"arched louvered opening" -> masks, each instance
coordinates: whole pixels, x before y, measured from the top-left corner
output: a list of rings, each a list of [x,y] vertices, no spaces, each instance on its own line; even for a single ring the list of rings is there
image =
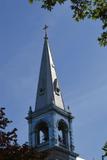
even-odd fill
[[[49,131],[48,124],[45,122],[41,122],[37,125],[36,130],[36,134],[37,138],[36,136],[37,144],[43,144],[48,142],[49,140]]]
[[[68,127],[64,120],[60,120],[58,124],[58,140],[60,145],[64,146],[68,146]]]

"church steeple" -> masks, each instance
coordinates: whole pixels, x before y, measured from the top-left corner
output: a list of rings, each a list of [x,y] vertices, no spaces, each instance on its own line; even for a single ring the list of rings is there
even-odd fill
[[[43,109],[47,107],[48,107],[53,104],[53,105],[62,109],[64,109],[64,105],[63,100],[61,93],[60,86],[59,88],[58,80],[55,67],[52,56],[49,45],[48,41],[47,30],[46,32],[47,26],[44,27],[45,31],[44,44],[42,56],[41,63],[39,78],[37,93],[36,99],[35,110],[35,111],[38,110]]]
[[[64,105],[62,97],[60,88],[58,82],[58,78],[57,76],[55,67],[50,49],[48,41],[47,30],[46,32],[47,26],[44,27],[45,31],[44,44],[42,57],[41,62],[39,78],[37,92],[36,100],[35,109],[36,110],[32,111],[31,107],[30,107],[27,119],[28,120],[29,128],[29,145],[35,148],[37,151],[42,152],[42,151],[47,153],[47,160],[76,160],[77,155],[74,151],[74,147],[72,141],[72,121],[73,117],[71,113],[67,110],[64,107]]]

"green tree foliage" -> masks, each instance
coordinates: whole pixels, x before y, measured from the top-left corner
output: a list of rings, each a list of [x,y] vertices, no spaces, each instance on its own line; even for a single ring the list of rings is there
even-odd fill
[[[103,147],[102,149],[104,152],[104,156],[107,156],[107,142],[106,142]]]
[[[6,117],[5,112],[4,113],[5,108],[1,107],[0,110],[0,148],[4,148],[9,147],[12,145],[15,145],[17,141],[17,134],[16,133],[17,129],[15,128],[11,131],[6,132],[5,130],[8,125],[9,124],[13,122],[11,121]]]
[[[73,12],[73,19],[75,19],[77,21],[84,20],[86,18],[93,20],[100,20],[102,24],[102,30],[103,30],[100,37],[98,37],[98,40],[101,46],[107,46],[107,0],[70,0],[70,5],[71,9]],[[29,0],[30,3],[36,2],[38,1],[42,3],[42,6],[41,7],[50,11],[54,8],[55,5],[59,3],[60,4],[64,4],[65,1],[68,1],[66,0]]]
[[[43,160],[47,155],[48,154],[43,152],[41,153],[37,152],[35,149],[30,147],[26,144],[25,144],[21,146],[17,144],[17,136],[16,132],[17,130],[15,127],[12,131],[6,132],[5,130],[7,126],[11,123],[13,122],[9,120],[8,119],[5,114],[5,109],[4,107],[0,107],[0,160]]]

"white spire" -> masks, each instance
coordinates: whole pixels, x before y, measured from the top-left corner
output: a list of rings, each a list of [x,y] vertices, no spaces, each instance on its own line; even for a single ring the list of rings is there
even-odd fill
[[[36,101],[35,110],[38,110],[46,108],[50,106],[52,105],[50,104],[54,104],[57,108],[58,107],[62,109],[64,109],[64,105],[62,97],[60,88],[59,87],[58,81],[55,69],[55,65],[54,65],[51,53],[48,42],[47,32],[45,30],[45,33],[44,44],[42,57],[40,70],[38,86],[37,93]]]

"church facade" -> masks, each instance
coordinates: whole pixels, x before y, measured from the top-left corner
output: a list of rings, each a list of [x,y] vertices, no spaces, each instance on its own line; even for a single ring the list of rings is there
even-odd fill
[[[41,62],[39,78],[36,99],[35,108],[34,112],[30,106],[28,116],[27,118],[29,127],[29,144],[30,146],[35,148],[38,152],[47,152],[48,154],[45,160],[75,160],[78,155],[78,154],[74,152],[74,148],[72,140],[72,123],[73,117],[71,112],[65,107],[63,99],[57,77],[56,70],[53,60],[49,45],[47,33],[45,33],[43,50]]]

